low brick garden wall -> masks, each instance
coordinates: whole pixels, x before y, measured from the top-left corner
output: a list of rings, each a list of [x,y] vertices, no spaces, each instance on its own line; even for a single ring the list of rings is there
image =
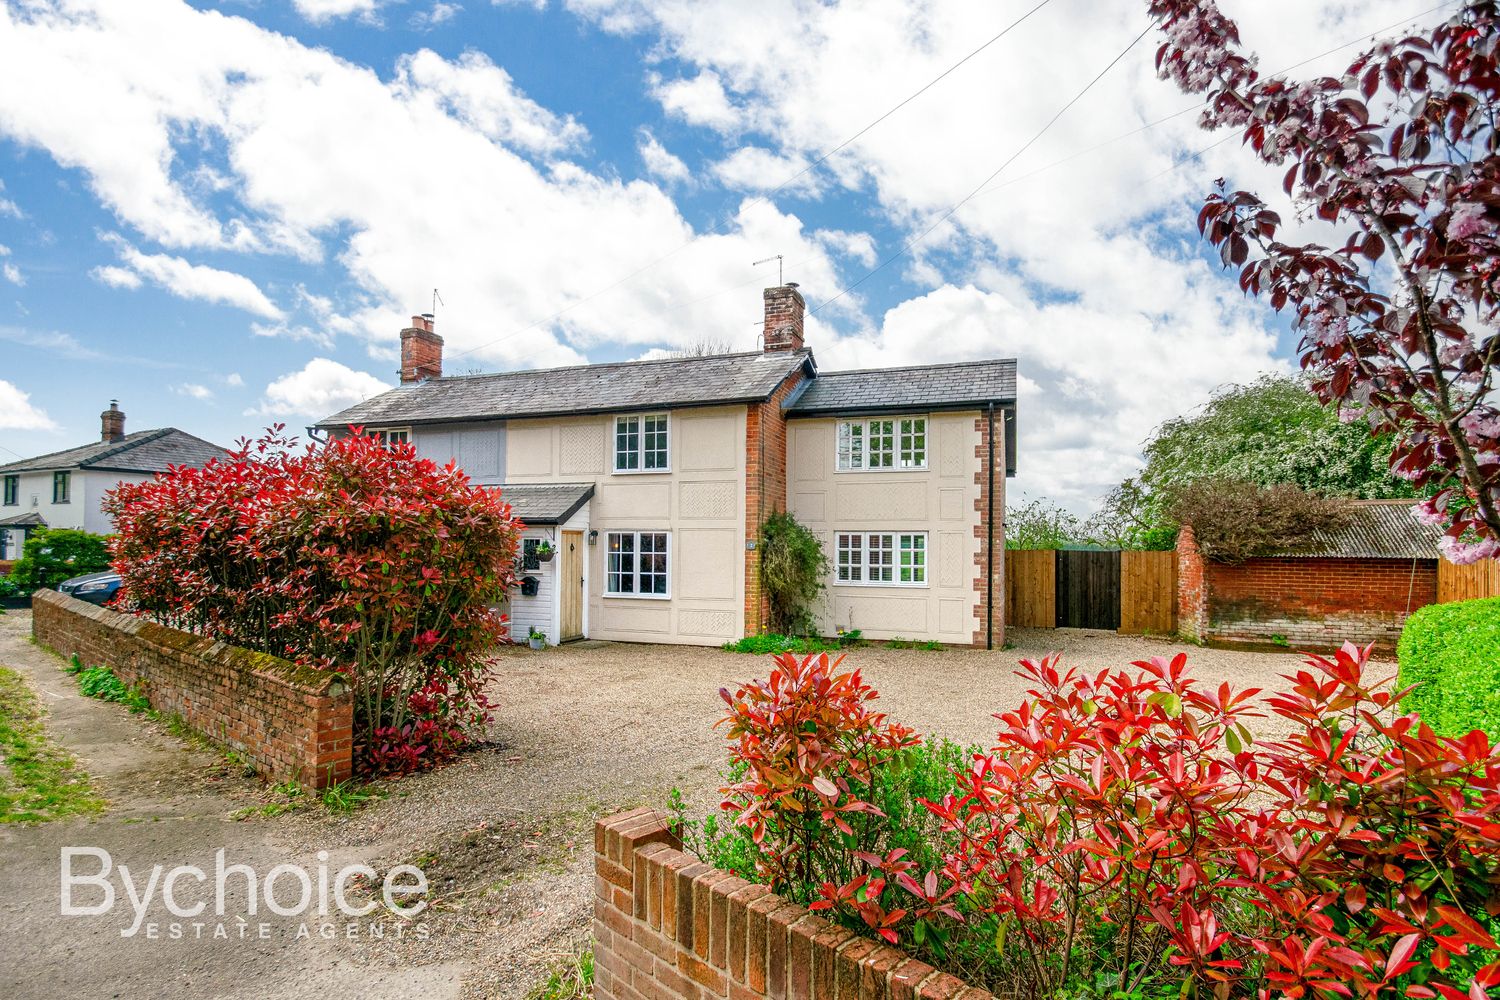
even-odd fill
[[[108,665],[127,686],[140,688],[155,711],[178,717],[210,741],[241,754],[262,776],[274,781],[295,780],[317,789],[348,779],[352,773],[353,696],[339,674],[301,667],[284,659],[228,645],[92,605],[54,591],[43,590],[33,596],[33,634],[37,642],[68,658],[75,655],[87,666]]]
[[[715,869],[682,851],[663,814],[645,808],[598,821],[595,832],[595,1000],[696,1000],[705,996],[746,1000],[993,1000],[992,995],[891,948],[839,927],[757,885]]]

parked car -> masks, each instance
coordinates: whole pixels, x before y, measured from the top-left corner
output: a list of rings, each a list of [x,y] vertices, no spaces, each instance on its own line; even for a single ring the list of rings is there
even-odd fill
[[[112,570],[78,576],[64,581],[58,587],[59,591],[86,602],[103,606],[117,594],[122,584],[120,574]]]

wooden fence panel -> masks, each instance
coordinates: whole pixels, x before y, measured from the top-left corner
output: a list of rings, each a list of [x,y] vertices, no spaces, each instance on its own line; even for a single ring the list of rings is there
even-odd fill
[[[1500,596],[1500,559],[1488,559],[1469,565],[1457,565],[1441,558],[1438,563],[1438,603],[1445,603]]]
[[[1006,620],[1007,626],[1051,628],[1055,626],[1056,609],[1055,596],[1056,551],[1051,550],[1006,550],[1005,555]]]
[[[1177,553],[1173,551],[1126,551],[1121,553],[1121,605],[1119,630],[1121,634],[1146,634],[1171,635],[1177,632]]]

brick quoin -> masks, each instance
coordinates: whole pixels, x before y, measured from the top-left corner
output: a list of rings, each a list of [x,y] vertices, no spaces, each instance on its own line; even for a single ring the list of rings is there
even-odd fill
[[[593,922],[596,1000],[697,1000],[712,997],[734,1000],[811,1000],[817,998],[863,1000],[993,1000],[993,996],[893,949],[860,937],[770,893],[767,889],[713,869],[684,853],[665,816],[650,809],[639,809],[598,821],[595,832],[596,887]]]
[[[66,658],[76,655],[86,666],[108,665],[127,687],[141,689],[155,711],[178,718],[209,741],[241,754],[259,774],[273,781],[295,780],[318,790],[351,778],[353,753],[353,696],[341,675],[298,666],[283,659],[230,646],[82,602],[54,591],[38,591],[33,598],[33,634],[37,642]]]
[[[985,649],[989,635],[985,619],[987,595],[993,594],[992,618],[993,632],[993,648],[1000,649],[1005,645],[1005,588],[1003,520],[1005,497],[1005,473],[1006,463],[1003,412],[997,409],[993,414],[982,414],[974,423],[980,439],[976,449],[978,464],[975,481],[979,488],[979,495],[975,502],[977,522],[973,530],[979,544],[974,560],[976,573],[972,586],[975,598],[974,615],[978,622],[972,645]],[[994,532],[994,558],[992,570],[991,589],[987,589],[985,573],[989,562],[987,556],[990,539],[990,442],[992,434],[998,428],[1002,433],[995,441],[994,511],[997,522]]]
[[[1263,646],[1284,641],[1293,648],[1320,651],[1335,649],[1347,640],[1362,646],[1373,643],[1379,653],[1393,652],[1408,614],[1437,601],[1437,560],[1314,557],[1271,557],[1250,559],[1236,566],[1203,559],[1189,527],[1179,535],[1179,628],[1185,636],[1216,644]]]
[[[760,563],[759,540],[761,526],[770,515],[786,511],[787,485],[787,422],[781,406],[805,379],[805,373],[799,369],[776,390],[768,401],[748,406],[746,429],[745,584],[744,635],[754,635],[764,631],[768,622],[768,610],[760,584]]]

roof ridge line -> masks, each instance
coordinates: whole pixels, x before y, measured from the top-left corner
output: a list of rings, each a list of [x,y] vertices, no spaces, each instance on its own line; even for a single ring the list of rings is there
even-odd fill
[[[147,431],[135,432],[141,436],[133,440],[129,440],[130,435],[116,443],[114,447],[105,450],[85,461],[79,463],[79,468],[85,468],[149,442],[157,440],[171,432],[175,428],[167,427]]]
[[[580,364],[504,371],[445,376],[423,382],[418,385],[433,385],[448,381],[469,380],[543,374],[567,371],[661,364],[711,361],[720,358],[768,357],[772,356],[799,357],[812,354],[809,348],[803,348],[795,351],[785,352],[769,352],[757,350],[698,356],[646,358],[604,362],[585,362]]]
[[[817,378],[823,378],[873,373],[911,371],[921,369],[926,370],[944,368],[966,367],[985,364],[993,364],[1009,362],[1018,364],[1018,357],[1001,357],[928,364],[879,367],[832,371],[820,371]]]

